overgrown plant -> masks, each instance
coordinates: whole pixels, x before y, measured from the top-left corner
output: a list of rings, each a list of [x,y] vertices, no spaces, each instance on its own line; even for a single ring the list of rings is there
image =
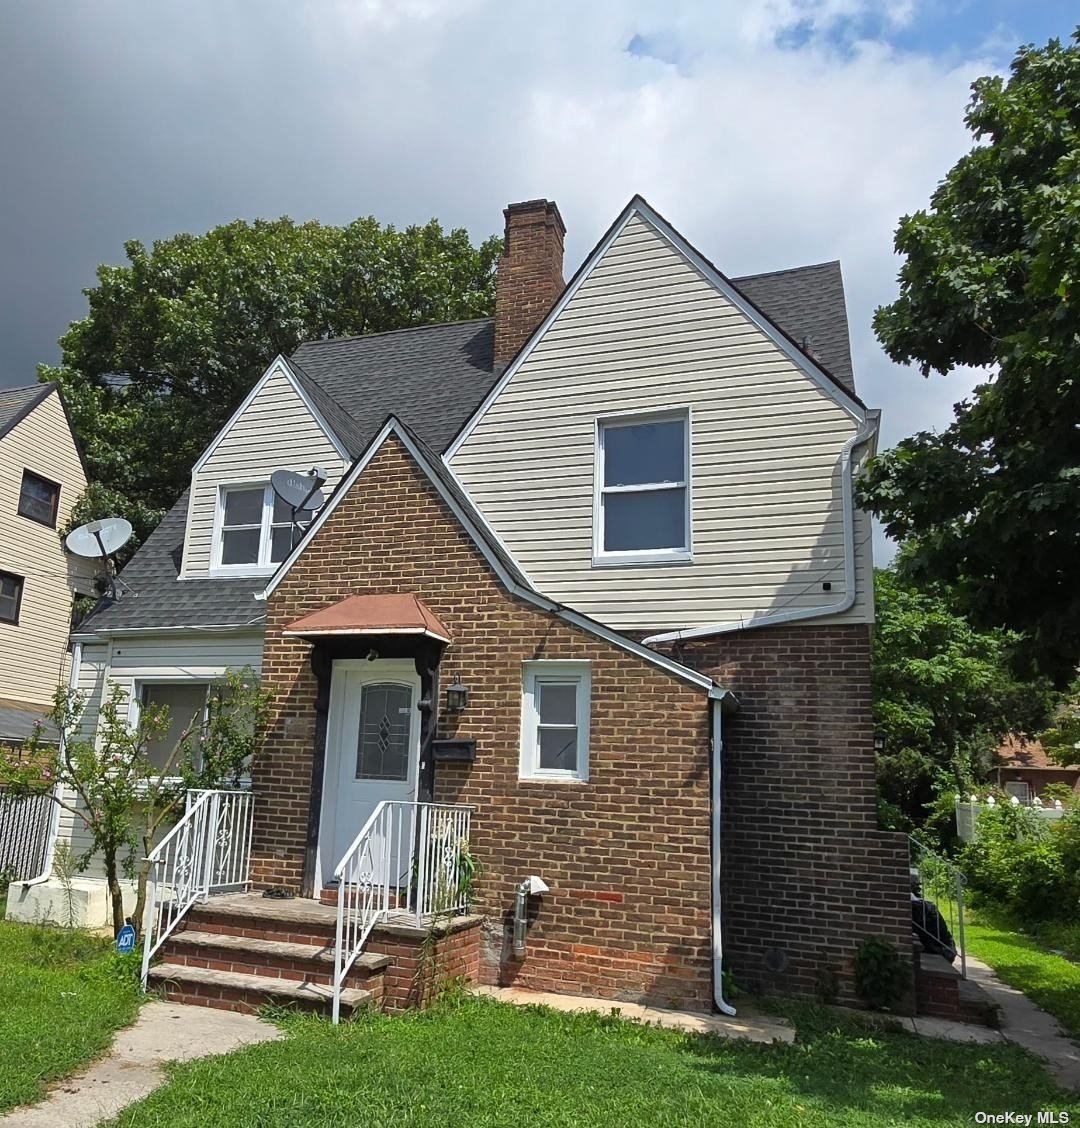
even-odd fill
[[[76,915],[73,882],[75,875],[80,869],[78,857],[68,842],[58,842],[54,848],[52,871],[61,887],[64,906],[64,916],[63,925],[70,930],[76,926]]]
[[[58,688],[49,717],[62,735],[58,747],[44,742],[39,728],[24,747],[0,754],[0,782],[17,794],[49,794],[85,826],[91,843],[78,858],[78,869],[85,870],[95,855],[100,855],[110,895],[113,931],[117,934],[125,922],[121,876],[136,881],[136,901],[132,920],[141,925],[150,866],[147,860],[160,830],[177,816],[189,789],[215,789],[237,781],[256,750],[269,699],[250,672],[231,671],[211,692],[205,716],[193,718],[161,765],[152,763],[148,750],[170,731],[170,712],[164,706],[142,708],[136,725],[129,720],[129,697],[123,686],[113,685],[94,716],[86,715],[87,697],[67,688]]]
[[[857,951],[854,963],[855,988],[860,997],[874,1010],[889,1010],[901,1000],[908,985],[908,972],[896,947],[884,937],[871,937],[862,941]]]

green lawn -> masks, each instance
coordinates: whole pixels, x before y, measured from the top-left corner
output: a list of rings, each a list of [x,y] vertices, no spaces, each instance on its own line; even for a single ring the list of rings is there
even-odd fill
[[[116,1029],[134,1021],[141,997],[131,965],[113,954],[111,943],[84,932],[0,921],[0,1110],[38,1099],[47,1082],[69,1075],[108,1047]]]
[[[1080,963],[1048,951],[1042,945],[1056,941],[1067,951],[1077,943],[1075,926],[1043,927],[1037,939],[1020,933],[1007,918],[984,907],[970,913],[964,925],[969,953],[991,966],[1002,980],[1019,990],[1056,1017],[1071,1036],[1080,1039]]]
[[[571,1015],[477,999],[449,999],[428,1013],[389,1018],[374,1013],[337,1028],[322,1020],[294,1015],[282,1019],[288,1038],[226,1056],[170,1067],[171,1083],[113,1120],[113,1128],[167,1124],[172,1128],[240,1128],[382,1126],[454,1128],[484,1126],[614,1125],[618,1128],[721,1125],[894,1128],[898,1125],[971,1125],[975,1111],[1068,1109],[1076,1121],[1080,1104],[1068,1102],[1033,1059],[1009,1045],[982,1047],[931,1041],[836,1019],[818,1008],[789,1006],[800,1032],[797,1044],[772,1046],[689,1036],[595,1015]]]

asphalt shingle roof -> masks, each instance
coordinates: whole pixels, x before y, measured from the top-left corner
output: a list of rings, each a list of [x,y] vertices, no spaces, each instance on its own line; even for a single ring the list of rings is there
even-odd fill
[[[0,439],[52,392],[57,385],[53,383],[37,383],[29,386],[0,390]]]
[[[493,319],[487,318],[362,336],[304,343],[288,361],[298,381],[353,459],[360,456],[391,414],[405,425],[441,483],[476,524],[489,547],[509,573],[524,586],[530,586],[500,544],[493,538],[439,457],[498,380],[493,361]],[[258,578],[178,580],[187,508],[185,493],[123,570],[123,581],[132,591],[114,604],[103,603],[85,620],[81,630],[153,627],[262,626],[265,606],[253,596],[266,582]],[[732,279],[734,285],[849,391],[854,389],[844,295],[839,263],[828,263]],[[14,392],[40,391],[40,385]],[[0,398],[0,434],[3,418]]]

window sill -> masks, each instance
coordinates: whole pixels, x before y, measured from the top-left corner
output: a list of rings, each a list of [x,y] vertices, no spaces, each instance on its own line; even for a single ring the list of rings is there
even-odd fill
[[[693,564],[692,552],[688,550],[669,551],[665,550],[652,552],[638,552],[594,554],[592,561],[592,567],[651,566],[658,566],[684,564]]]
[[[221,565],[211,567],[207,574],[209,578],[265,578],[273,575],[278,570],[279,564],[269,565],[235,565],[231,566]]]
[[[519,783],[552,784],[585,785],[589,782],[588,777],[578,775],[562,774],[541,775],[532,774],[528,775],[519,775]]]
[[[44,527],[55,530],[57,526],[57,521],[54,516],[50,521],[19,510],[17,510],[17,515],[22,518]]]

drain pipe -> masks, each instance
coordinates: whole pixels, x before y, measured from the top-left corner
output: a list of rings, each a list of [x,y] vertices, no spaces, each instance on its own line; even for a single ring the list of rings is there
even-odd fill
[[[52,791],[53,804],[49,822],[48,840],[42,873],[35,877],[16,883],[26,888],[49,882],[51,877],[61,812],[61,797],[63,789],[61,784],[57,782]],[[80,671],[83,643],[76,641],[73,645],[72,659],[69,671],[68,688],[74,692],[77,688]]]
[[[712,934],[713,996],[716,1007],[723,1015],[736,1016],[736,1009],[723,998],[721,907],[721,825],[722,821],[721,804],[721,765],[723,746],[722,721],[722,699],[714,699],[712,703],[711,770],[711,862]]]
[[[880,418],[880,411],[868,412],[865,422],[844,445],[841,454],[841,484],[842,494],[844,561],[844,594],[839,600],[820,606],[772,613],[734,622],[719,623],[655,634],[642,639],[643,644],[649,646],[711,636],[746,629],[775,625],[843,613],[850,609],[856,599],[853,466],[854,451],[876,437]]]

